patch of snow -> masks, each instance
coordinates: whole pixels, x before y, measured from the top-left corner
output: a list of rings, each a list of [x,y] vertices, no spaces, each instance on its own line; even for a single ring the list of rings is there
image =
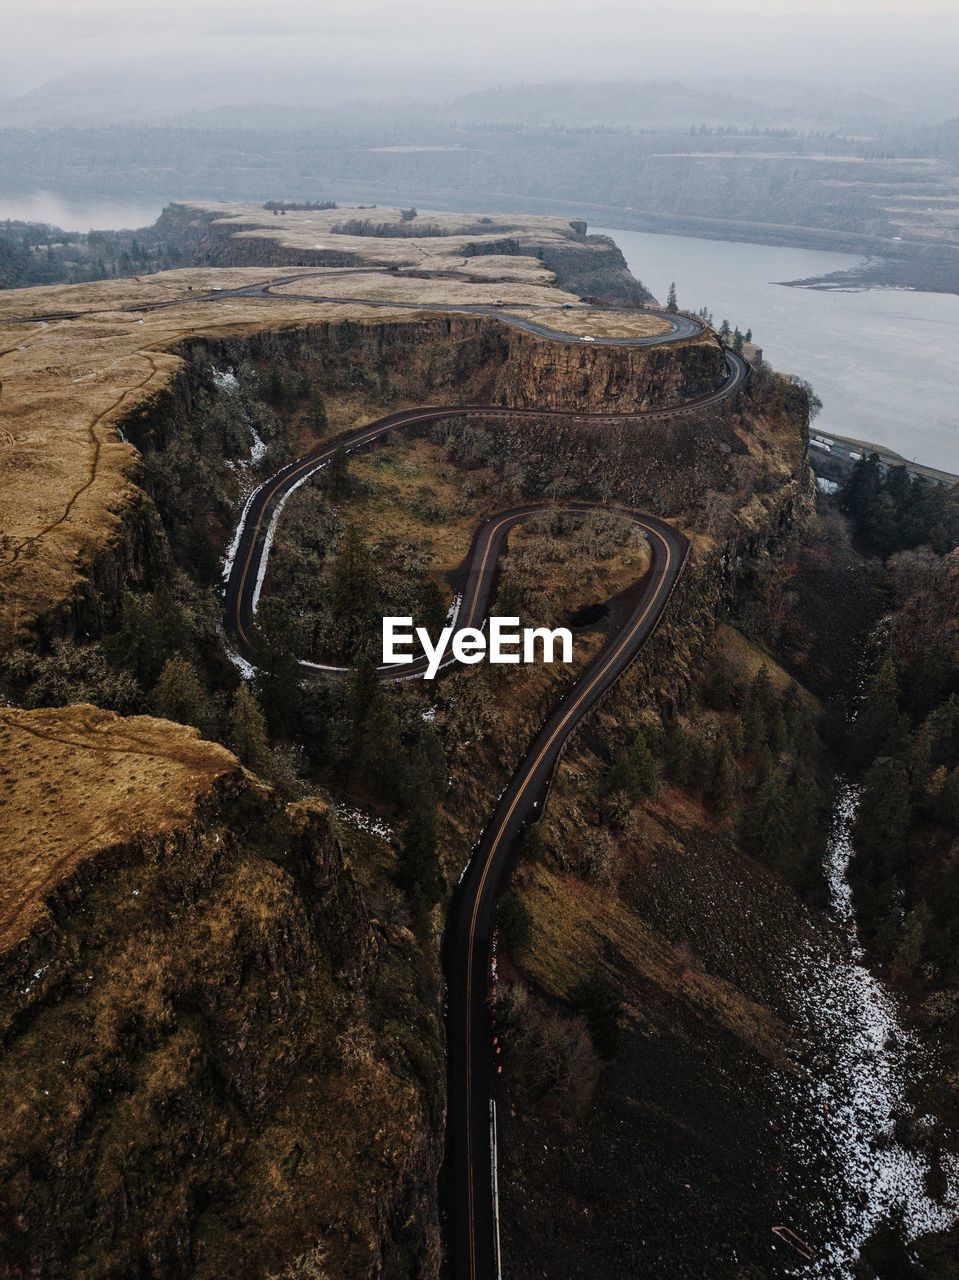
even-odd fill
[[[211,366],[211,374],[212,380],[217,389],[228,394],[236,394],[239,390],[239,383],[234,371],[231,367],[221,370]]]
[[[817,486],[823,494],[832,495],[839,491],[840,485],[834,481],[824,477],[816,477]]]
[[[437,707],[434,705],[425,709],[421,714],[422,720],[428,723],[432,723],[435,721],[437,713]]]
[[[255,465],[259,463],[265,455],[267,450],[267,446],[257,432],[255,428],[251,425],[250,429],[253,441],[250,456],[248,461],[248,465]]]
[[[241,678],[248,681],[254,678],[256,671],[252,664],[231,648],[230,644],[225,644],[226,653],[229,659],[238,670],[240,672]]]
[[[336,816],[339,820],[367,833],[379,837],[391,843],[394,838],[394,833],[391,827],[382,820],[356,809],[352,809],[344,805],[335,805],[334,810]]]
[[[859,788],[843,783],[836,803],[825,868],[830,909],[840,932],[838,953],[807,943],[789,957],[793,991],[802,1024],[816,1053],[803,1109],[808,1128],[795,1155],[805,1164],[825,1154],[832,1166],[824,1179],[833,1220],[816,1246],[817,1257],[794,1272],[804,1280],[852,1280],[862,1244],[891,1212],[900,1211],[907,1239],[946,1228],[959,1217],[959,1161],[948,1153],[939,1156],[948,1187],[942,1203],[931,1198],[925,1186],[931,1163],[925,1152],[905,1146],[897,1135],[897,1121],[912,1117],[909,1088],[933,1064],[902,1020],[895,999],[871,971],[859,939],[848,869],[852,853],[852,832],[859,800]]]
[[[255,496],[264,485],[260,484],[250,491],[248,495],[236,529],[233,540],[225,555],[223,563],[222,577],[224,584],[228,581],[243,532],[250,507]]]
[[[320,462],[297,480],[276,504],[266,533],[251,604],[251,612],[255,613],[265,577],[277,525],[283,510],[290,497],[305,483],[328,463]]]

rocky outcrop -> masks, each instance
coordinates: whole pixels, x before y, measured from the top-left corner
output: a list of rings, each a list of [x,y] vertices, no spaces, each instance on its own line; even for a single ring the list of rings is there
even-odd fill
[[[227,343],[196,339],[188,345],[191,352],[205,348],[214,360],[239,359],[244,351],[259,360],[277,359],[307,373],[325,393],[361,390],[382,402],[385,412],[398,400],[426,404],[471,404],[521,408],[565,409],[574,412],[626,412],[671,405],[714,390],[726,376],[722,352],[717,340],[706,336],[687,343],[645,347],[617,347],[542,339],[490,317],[426,315],[410,319],[332,321],[263,332]],[[141,438],[135,429],[130,438]]]
[[[442,1063],[435,989],[410,935],[378,914],[351,867],[351,833],[318,800],[286,805],[242,770],[230,754],[180,726],[74,707],[51,711],[3,712],[0,731],[27,765],[7,787],[5,855],[22,873],[0,878],[0,1098],[0,1275],[127,1280],[129,1276],[264,1277],[319,1245],[330,1275],[435,1274],[439,1255],[435,1194],[441,1126]],[[48,784],[58,786],[57,816],[38,838],[28,821]],[[417,1029],[415,1058],[389,1047],[392,1022]]]
[[[281,266],[345,267],[361,265],[361,260],[349,252],[337,250],[315,250],[288,246],[268,237],[237,233],[248,229],[234,222],[226,224],[219,215],[172,203],[164,208],[156,224],[156,232],[177,249],[186,265],[223,267],[254,266],[272,267]]]
[[[224,219],[222,212],[172,203],[164,209],[156,225],[157,235],[176,247],[186,264],[197,266],[289,266],[344,267],[393,262],[390,252],[377,250],[377,241],[391,238],[372,234],[363,257],[347,248],[341,249],[327,245],[322,248],[289,245],[264,233],[264,220],[244,222]],[[492,255],[538,257],[555,276],[558,288],[583,296],[636,306],[650,299],[651,295],[630,273],[620,249],[608,236],[585,236],[586,223],[569,223],[568,238],[539,240],[528,231],[491,237],[503,227],[464,224],[467,233],[478,237],[460,250],[465,258]],[[343,226],[362,225],[355,220]]]

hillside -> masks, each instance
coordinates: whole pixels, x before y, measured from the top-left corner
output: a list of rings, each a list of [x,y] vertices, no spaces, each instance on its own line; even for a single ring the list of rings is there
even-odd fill
[[[512,1193],[502,1221],[513,1275],[597,1275],[662,1258],[680,1233],[676,1275],[720,1275],[734,1249],[747,1276],[786,1274],[768,1239],[773,1208],[814,1239],[837,1235],[837,1161],[805,1122],[817,1063],[795,992],[795,948],[828,957],[837,939],[815,896],[830,782],[813,700],[767,651],[779,591],[813,517],[806,392],[762,367],[721,402],[696,403],[725,384],[727,358],[710,330],[668,331],[677,318],[592,301],[642,293],[608,243],[561,219],[402,216],[398,210],[260,210],[193,204],[168,209],[166,233],[196,265],[147,277],[0,294],[4,427],[0,765],[7,785],[0,810],[2,963],[8,975],[0,1069],[8,1113],[0,1135],[0,1248],[10,1275],[118,1280],[143,1271],[174,1277],[439,1277],[446,1219],[443,929],[451,898],[478,837],[539,725],[622,626],[653,570],[652,546],[623,513],[658,515],[688,539],[691,553],[655,633],[562,758],[543,820],[527,832],[497,918],[503,1060],[500,1180]],[[464,667],[435,682],[377,682],[373,668],[380,617],[396,609],[436,623],[460,592],[476,528],[522,502],[535,517],[509,536],[492,589],[495,611],[576,632],[572,666]],[[295,460],[392,411],[424,404],[472,409],[407,426],[337,459],[293,492],[271,530],[245,680],[223,632],[222,568],[251,490]],[[772,790],[796,839],[767,848],[766,802]],[[345,678],[304,678],[297,657],[349,667]],[[732,1196],[732,1172],[750,1157],[756,1168]]]

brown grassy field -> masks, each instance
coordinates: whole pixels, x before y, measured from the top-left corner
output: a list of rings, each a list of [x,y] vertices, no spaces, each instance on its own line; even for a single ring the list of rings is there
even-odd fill
[[[382,208],[287,211],[281,218],[257,204],[202,202],[180,202],[188,209],[201,214],[216,214],[216,225],[241,238],[268,240],[289,250],[334,251],[355,256],[372,265],[439,270],[456,269],[467,246],[490,244],[494,247],[506,238],[523,246],[561,245],[570,242],[571,228],[567,218],[517,214],[491,215],[489,224],[480,223],[476,215],[453,213],[424,214],[409,224],[403,224],[399,209]],[[360,220],[377,226],[394,225],[402,229],[402,237],[342,234],[333,228]],[[427,231],[439,230],[442,234],[414,234],[419,227]]]
[[[521,257],[495,260],[510,264],[509,274],[490,269],[484,272],[473,269],[473,264],[492,261],[484,258],[459,260],[464,265],[454,268],[458,274],[431,278],[394,275],[384,272],[362,271],[339,274],[332,270],[277,286],[271,290],[277,295],[322,295],[349,298],[421,303],[426,307],[432,304],[478,305],[491,306],[503,301],[507,307],[529,305],[561,307],[562,302],[577,302],[576,296],[552,287],[552,274],[543,270],[537,259]],[[559,308],[555,314],[568,315]]]
[[[607,312],[578,308],[574,310],[552,309],[526,313],[518,309],[516,313],[521,319],[529,319],[553,329],[573,335],[587,335],[607,337],[638,337],[659,336],[669,331],[669,325],[657,316],[645,314],[639,311]]]
[[[147,717],[122,718],[90,706],[79,706],[27,712],[0,707],[0,849],[0,954],[24,938],[44,915],[46,898],[57,885],[70,877],[84,861],[135,836],[150,839],[190,820],[200,797],[210,789],[216,779],[239,768],[235,758],[223,748],[200,739],[196,730]]]
[[[0,292],[0,557],[4,565],[0,588],[0,647],[15,643],[25,630],[70,599],[95,556],[111,544],[124,512],[138,498],[128,476],[137,454],[118,437],[117,425],[134,407],[162,390],[183,365],[175,353],[178,342],[192,335],[226,336],[329,319],[362,319],[380,323],[401,312],[344,303],[322,304],[282,297],[294,292],[424,303],[465,303],[554,304],[558,316],[563,302],[574,298],[552,286],[553,277],[532,254],[465,257],[462,248],[485,237],[461,233],[477,220],[449,214],[428,219],[452,234],[401,239],[333,234],[331,227],[353,216],[399,222],[397,210],[290,213],[280,219],[255,206],[214,206],[226,225],[291,246],[314,247],[328,240],[370,264],[370,270],[311,269],[312,278],[277,290],[279,297],[202,299],[204,294],[285,278],[296,268],[238,267],[182,269],[151,276],[64,287],[55,286]],[[490,240],[508,235],[518,246],[569,243],[570,227],[561,218],[513,217],[492,220]],[[398,277],[387,272],[394,267],[444,273],[440,278]],[[77,312],[88,313],[73,319],[42,318]],[[163,303],[160,310],[131,310]]]

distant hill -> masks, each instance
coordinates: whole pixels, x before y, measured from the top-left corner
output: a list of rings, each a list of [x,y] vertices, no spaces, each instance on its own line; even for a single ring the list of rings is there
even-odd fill
[[[472,121],[521,122],[528,124],[617,125],[644,128],[690,127],[705,123],[712,126],[769,127],[811,130],[846,128],[896,118],[896,106],[876,96],[840,90],[831,90],[798,81],[718,80],[711,81],[645,80],[623,81],[566,81],[528,85],[522,84],[464,94],[448,105],[455,118]]]

